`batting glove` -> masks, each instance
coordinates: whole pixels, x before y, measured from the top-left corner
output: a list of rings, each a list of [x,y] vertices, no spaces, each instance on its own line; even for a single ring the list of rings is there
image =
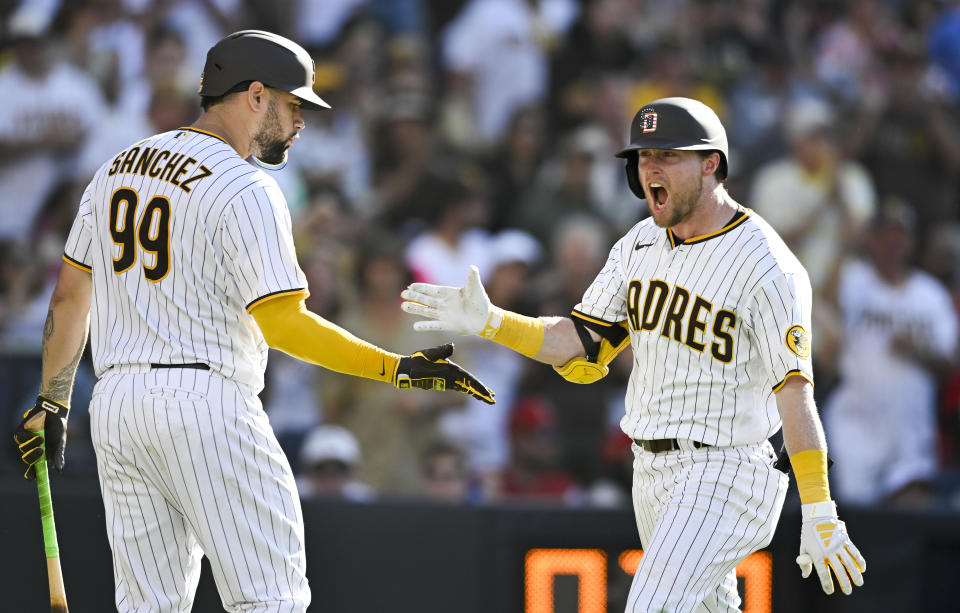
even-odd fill
[[[394,380],[394,384],[398,389],[416,388],[441,391],[446,390],[457,391],[479,399],[489,404],[494,404],[494,393],[469,373],[453,362],[446,360],[453,352],[454,344],[448,343],[440,346],[418,351],[409,356],[404,356],[400,358]]]
[[[32,480],[36,477],[35,464],[42,458],[44,438],[46,440],[46,454],[49,463],[62,473],[65,461],[66,430],[69,408],[64,404],[38,396],[35,405],[27,411],[14,433],[14,439],[19,449],[22,461],[28,466],[24,474],[25,479]],[[33,425],[28,429],[27,424],[37,415],[42,413],[44,417],[38,431],[32,431]]]
[[[414,329],[420,331],[439,331],[465,335],[481,335],[497,310],[491,303],[481,283],[478,269],[471,265],[465,286],[459,288],[422,283],[413,283],[400,294],[405,299],[401,307],[405,312],[430,318],[435,321],[419,321],[413,324]]]
[[[829,501],[802,505],[802,522],[800,548],[800,554],[796,560],[801,569],[803,579],[811,574],[812,568],[816,568],[824,592],[829,595],[835,592],[831,572],[835,575],[843,593],[849,595],[852,591],[851,580],[854,585],[861,586],[866,565],[865,560],[855,545],[851,542],[844,523],[838,519],[835,502]]]

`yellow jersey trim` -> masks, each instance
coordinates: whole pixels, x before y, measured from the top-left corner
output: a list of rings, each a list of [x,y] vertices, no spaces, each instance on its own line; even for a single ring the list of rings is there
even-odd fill
[[[92,268],[78,261],[74,260],[65,254],[63,254],[62,258],[66,263],[71,265],[83,271],[88,273],[92,273]]]
[[[616,322],[609,322],[586,315],[578,311],[575,310],[571,312],[571,316],[573,316],[586,321],[607,327],[611,327],[619,324]]]
[[[229,145],[229,143],[222,137],[214,133],[204,130],[192,127],[180,127],[179,130],[189,131],[198,133],[213,137]]]
[[[778,384],[773,387],[773,392],[776,393],[780,391],[784,386],[789,379],[794,376],[801,376],[813,385],[814,384],[813,377],[811,374],[798,370],[790,370],[786,375]]]
[[[249,303],[246,307],[246,311],[249,312],[257,306],[273,299],[298,294],[302,294],[305,299],[310,293],[304,288],[295,288],[288,290],[283,290],[262,296]]]
[[[736,215],[733,221],[732,221],[725,226],[718,230],[704,235],[694,237],[684,240],[677,240],[669,227],[667,230],[668,239],[672,248],[679,244],[684,244],[686,245],[705,241],[730,231],[743,223],[749,217],[752,210],[748,208],[744,208],[741,215]]]

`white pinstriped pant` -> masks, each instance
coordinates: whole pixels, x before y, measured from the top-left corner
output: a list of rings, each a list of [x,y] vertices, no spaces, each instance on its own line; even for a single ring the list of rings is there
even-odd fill
[[[634,445],[633,504],[644,553],[634,578],[626,605],[626,613],[732,613],[741,610],[734,567],[751,553],[769,544],[775,531],[788,485],[788,476],[772,467],[776,455],[767,441],[753,446],[695,449],[686,441],[678,451],[649,453]]]
[[[230,612],[303,613],[311,600],[306,578],[302,513],[292,472],[254,391],[212,372],[194,369],[151,369],[143,367],[117,367],[108,371],[95,387],[90,407],[92,435],[105,509],[107,531],[113,558],[117,610],[122,613],[165,613],[190,612],[199,578],[201,555],[207,555],[224,607]]]

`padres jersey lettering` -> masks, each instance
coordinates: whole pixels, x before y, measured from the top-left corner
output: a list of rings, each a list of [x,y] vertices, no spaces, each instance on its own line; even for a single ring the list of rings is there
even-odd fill
[[[706,349],[707,331],[711,333],[710,352],[714,358],[723,362],[729,362],[733,351],[733,337],[729,332],[736,324],[736,314],[723,308],[712,314],[713,306],[711,302],[698,295],[691,296],[691,292],[679,286],[670,289],[664,281],[656,280],[647,283],[648,291],[644,293],[644,282],[631,280],[628,287],[626,306],[631,329],[642,332],[659,329],[662,336],[684,344],[700,353]],[[671,296],[666,316],[662,318],[668,294]]]
[[[640,222],[613,247],[606,264],[573,314],[612,323],[629,322],[634,358],[622,427],[634,439],[688,438],[715,446],[752,445],[766,440],[781,427],[774,394],[787,378],[798,373],[812,380],[809,347],[811,297],[806,272],[767,223],[747,209],[737,214],[724,228],[708,236],[681,241],[649,219]]]
[[[275,181],[237,155],[235,150],[219,138],[187,127],[148,138],[119,153],[97,172],[85,192],[65,249],[64,260],[93,274],[94,283],[91,336],[95,370],[99,377],[113,366],[158,363],[204,363],[226,377],[261,389],[268,346],[247,310],[262,299],[293,292],[306,293],[306,280],[296,261],[291,234],[291,222],[286,203]],[[194,254],[189,258],[178,257],[182,253]]]

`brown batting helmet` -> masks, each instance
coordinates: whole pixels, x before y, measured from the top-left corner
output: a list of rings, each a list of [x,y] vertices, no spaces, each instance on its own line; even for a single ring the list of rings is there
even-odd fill
[[[312,86],[315,78],[313,61],[309,54],[298,44],[286,38],[269,32],[257,30],[244,30],[232,33],[215,44],[208,52],[198,92],[201,96],[209,97],[223,96],[238,84],[248,81],[259,81],[269,87],[286,91],[300,98],[304,109],[317,110],[331,106],[314,93]]]
[[[728,143],[725,130],[716,114],[711,108],[696,100],[682,97],[670,97],[656,100],[642,107],[636,114],[631,125],[630,144],[615,155],[626,159],[626,172],[629,186],[637,197],[646,199],[639,179],[637,164],[637,149],[699,150],[718,151],[721,159],[717,172],[718,179],[726,179],[728,168]]]

